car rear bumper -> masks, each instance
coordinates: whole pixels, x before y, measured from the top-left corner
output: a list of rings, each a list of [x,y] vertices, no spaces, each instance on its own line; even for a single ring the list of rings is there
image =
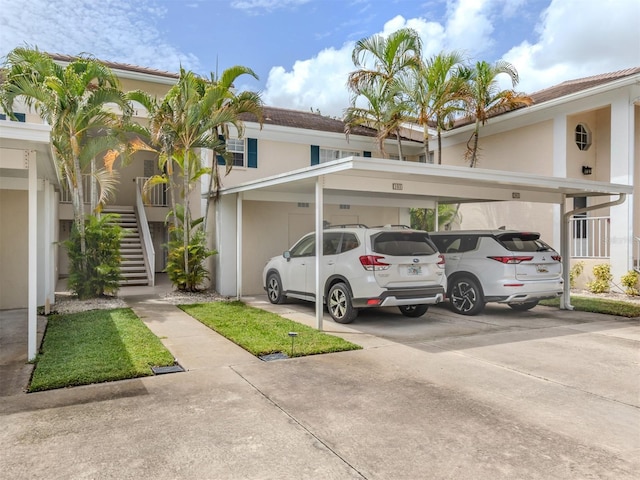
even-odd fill
[[[484,299],[488,302],[494,302],[510,304],[525,303],[529,302],[556,298],[562,295],[564,291],[556,291],[552,292],[524,293],[515,294],[505,297],[487,297]]]
[[[387,290],[377,297],[361,298],[354,298],[352,302],[355,308],[391,306],[416,305],[426,304],[431,305],[443,302],[445,297],[445,288],[437,284],[437,286],[422,288],[392,289]]]

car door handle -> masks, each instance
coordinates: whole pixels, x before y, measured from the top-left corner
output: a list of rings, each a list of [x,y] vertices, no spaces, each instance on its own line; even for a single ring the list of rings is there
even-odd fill
[[[452,260],[460,260],[460,255],[448,255],[448,258]]]
[[[331,261],[327,262],[327,265],[334,265],[335,263],[335,261]]]

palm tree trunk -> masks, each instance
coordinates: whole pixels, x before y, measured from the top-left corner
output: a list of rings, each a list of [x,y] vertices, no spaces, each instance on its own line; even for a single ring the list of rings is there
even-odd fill
[[[190,203],[189,198],[190,194],[189,189],[190,167],[190,150],[184,150],[183,166],[183,189],[184,201],[183,224],[183,237],[184,259],[184,265],[185,275],[187,279],[187,289],[190,290],[193,288],[189,280],[190,271],[189,266],[189,243],[190,223],[189,219],[190,215]]]
[[[404,156],[403,154],[402,147],[401,138],[399,130],[397,130],[396,133],[397,140],[398,146],[399,156],[399,160],[402,161],[404,160]]]
[[[437,129],[437,133],[438,153],[438,165],[442,165],[442,145],[441,130],[439,126]]]
[[[430,159],[429,150],[430,150],[429,143],[428,125],[425,123],[423,127],[423,139],[425,155],[425,163],[429,163],[429,157]]]

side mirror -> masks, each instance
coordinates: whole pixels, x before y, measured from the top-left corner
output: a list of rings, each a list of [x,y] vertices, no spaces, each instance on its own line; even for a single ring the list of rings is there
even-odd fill
[[[283,252],[283,257],[288,261],[290,260],[291,256],[291,255],[290,251],[287,251]]]

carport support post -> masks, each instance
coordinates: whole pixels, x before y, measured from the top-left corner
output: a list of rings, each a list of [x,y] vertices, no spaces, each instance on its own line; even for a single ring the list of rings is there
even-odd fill
[[[239,301],[242,295],[242,259],[243,255],[242,241],[243,233],[242,228],[243,222],[242,218],[243,214],[242,210],[243,202],[243,194],[241,192],[237,194],[236,205],[236,245],[236,296]]]
[[[37,274],[38,270],[37,255],[37,241],[38,237],[37,226],[37,198],[38,192],[36,162],[34,151],[25,151],[25,162],[28,167],[28,360],[31,361],[35,359],[37,352]]]
[[[563,200],[560,206],[560,214],[561,222],[560,226],[561,246],[561,251],[563,272],[562,276],[564,281],[563,288],[563,293],[560,299],[560,309],[573,310],[570,300],[570,292],[571,288],[570,281],[571,256],[570,243],[570,219],[566,214],[566,196],[563,195]]]
[[[316,209],[315,216],[316,253],[315,258],[315,288],[316,326],[318,330],[323,330],[323,295],[322,274],[321,270],[322,264],[321,260],[323,252],[322,248],[323,244],[323,177],[319,176],[316,180],[315,193],[315,205]]]

